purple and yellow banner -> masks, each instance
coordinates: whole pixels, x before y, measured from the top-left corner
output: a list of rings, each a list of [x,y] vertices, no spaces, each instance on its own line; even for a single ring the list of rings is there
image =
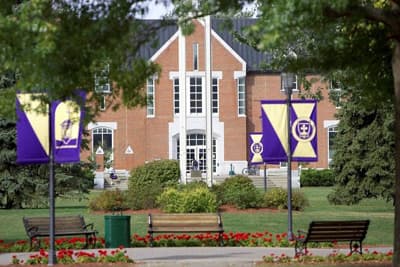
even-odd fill
[[[80,105],[74,101],[54,101],[51,105],[51,111],[53,144],[54,158],[56,163],[71,163],[80,161],[80,149],[83,126],[83,120],[84,112]],[[84,93],[79,93],[83,104],[85,97]]]
[[[250,156],[249,162],[251,165],[262,164],[264,163],[262,155],[264,149],[263,148],[262,137],[263,139],[263,133],[261,132],[255,132],[253,133],[249,133],[249,158]]]
[[[317,129],[316,125],[317,117],[317,102],[314,100],[292,100],[290,108],[291,149],[293,161],[310,162],[318,160],[317,145]],[[287,105],[285,100],[262,100],[261,106],[263,133],[263,144],[264,150],[262,154],[264,162],[269,163],[283,161],[287,161],[288,143]]]
[[[55,101],[51,103],[50,112],[49,116],[48,106],[46,107],[47,111],[38,111],[41,104],[39,99],[35,99],[34,94],[17,94],[17,163],[22,164],[49,163],[50,143],[50,133],[54,158],[55,163],[71,163],[80,161],[80,147],[81,141],[83,114],[83,110],[80,105],[73,101]],[[83,103],[85,95],[80,93]]]
[[[36,99],[34,94],[17,94],[16,103],[17,125],[16,123],[17,133],[17,164],[26,164],[45,163],[49,162],[49,137],[50,129],[49,124],[48,111],[39,112],[38,110],[40,106],[40,101]]]

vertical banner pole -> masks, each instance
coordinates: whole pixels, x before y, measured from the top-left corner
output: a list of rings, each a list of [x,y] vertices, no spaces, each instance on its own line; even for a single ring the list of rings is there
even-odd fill
[[[181,27],[179,30],[179,37],[178,41],[179,45],[179,56],[178,54],[179,60],[179,108],[180,130],[179,134],[180,146],[179,158],[181,177],[181,183],[186,184],[187,182],[187,130],[186,119],[187,113],[186,84],[186,39],[183,33]]]
[[[213,142],[212,133],[212,81],[211,50],[211,20],[210,16],[206,16],[205,19],[205,63],[206,61],[205,67],[206,101],[206,157],[207,183],[210,188],[213,183],[213,165],[212,140]]]
[[[268,191],[267,190],[267,175],[266,171],[267,173],[266,163],[264,163],[264,192]]]
[[[293,240],[292,218],[292,163],[291,139],[292,134],[291,133],[291,117],[290,113],[291,105],[291,99],[292,89],[290,84],[287,89],[287,134],[288,138],[287,165],[287,185],[288,197],[287,201],[288,209],[288,240]]]
[[[55,247],[55,190],[54,167],[54,151],[52,146],[53,144],[53,129],[51,105],[49,105],[49,163],[49,216],[50,236],[49,238],[50,240],[48,258],[48,266],[52,266],[57,263]]]

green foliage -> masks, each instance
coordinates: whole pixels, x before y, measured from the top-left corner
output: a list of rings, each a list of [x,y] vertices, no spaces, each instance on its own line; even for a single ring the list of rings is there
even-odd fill
[[[136,210],[145,209],[149,209],[157,207],[156,198],[162,193],[163,189],[161,185],[153,181],[150,183],[141,184],[139,183],[130,183],[128,191],[128,204],[131,209]]]
[[[104,191],[89,201],[88,205],[90,210],[95,211],[117,211],[124,210],[128,209],[126,197],[126,195],[124,192],[117,189],[118,190],[112,191]]]
[[[301,173],[300,182],[301,186],[333,186],[335,182],[334,173],[333,175],[333,170],[329,169],[318,170],[316,169],[306,169],[301,171]]]
[[[168,188],[156,199],[161,208],[164,212],[175,213],[187,213],[210,212],[215,212],[217,209],[217,202],[215,194],[210,191],[207,186],[203,183],[198,183],[194,182],[183,186],[179,186],[179,188]]]
[[[299,190],[293,190],[292,193],[292,209],[294,210],[303,211],[306,207],[310,206],[309,201],[303,192]]]
[[[34,1],[3,2],[0,6],[0,46],[3,50],[0,59],[0,73],[4,73],[10,70],[16,72],[16,86],[19,90],[32,91],[47,87],[50,99],[63,99],[72,95],[75,88],[80,88],[93,93],[89,101],[96,102],[101,95],[95,93],[93,80],[95,75],[100,73],[105,65],[109,65],[108,79],[113,82],[113,98],[121,93],[124,104],[131,107],[146,103],[146,96],[142,90],[147,78],[159,72],[160,68],[157,64],[137,56],[138,52],[143,44],[156,42],[157,37],[156,30],[170,22],[154,23],[150,24],[144,20],[135,19],[136,15],[146,13],[146,3],[137,6],[136,1],[112,2],[106,3],[93,1],[77,4],[73,2],[58,1],[54,3],[40,0]],[[0,111],[2,116],[11,116],[14,105],[1,97],[0,103],[5,104]],[[96,112],[97,105],[91,105],[89,112]],[[15,99],[15,90],[14,95],[11,99]]]
[[[164,192],[159,196],[157,198],[157,202],[162,210],[165,212],[170,213],[177,213],[182,212],[183,200],[182,192],[179,191],[175,188],[166,188]]]
[[[264,195],[264,206],[270,208],[287,209],[287,207],[288,195],[287,190],[280,188],[272,188],[267,191]],[[295,210],[300,210],[298,211],[304,210],[305,207],[309,206],[309,202],[304,193],[299,190],[293,190],[292,193],[292,209]]]
[[[382,197],[389,201],[394,199],[395,147],[394,128],[393,106],[389,104],[377,104],[375,109],[363,108],[353,102],[345,103],[344,104],[339,115],[340,122],[336,139],[335,152],[333,159],[332,166],[336,180],[336,185],[333,193],[328,196],[330,202],[336,204],[353,204],[357,203],[364,198],[371,198]]]
[[[94,175],[91,163],[83,162],[79,162],[81,163],[55,165],[55,176],[56,184],[55,189],[57,197],[70,198],[74,198],[80,200],[86,197],[85,195],[89,193],[89,190],[93,188],[94,184]]]
[[[129,178],[128,189],[128,199],[130,207],[135,210],[140,209],[152,208],[156,207],[156,198],[162,193],[163,189],[169,186],[176,186],[179,180],[180,175],[179,164],[177,160],[157,160],[138,167],[132,170]]]
[[[230,204],[240,209],[253,208],[259,207],[261,205],[262,199],[261,193],[257,190],[253,183],[251,179],[246,176],[241,175],[238,175],[225,179],[223,183],[214,189],[217,195],[220,199],[218,200],[223,204]]]
[[[397,14],[398,6],[390,1],[357,1],[343,0],[337,1],[323,0],[319,1],[297,0],[280,1],[273,0],[258,3],[259,18],[255,24],[244,28],[238,34],[240,41],[247,43],[260,51],[271,53],[273,59],[265,64],[270,69],[296,73],[301,76],[311,72],[323,75],[322,81],[335,80],[341,83],[340,97],[343,107],[340,111],[339,120],[350,120],[344,125],[340,123],[333,165],[337,187],[336,193],[329,197],[333,203],[355,204],[363,198],[382,196],[389,200],[394,198],[394,160],[400,167],[400,158],[393,152],[392,117],[394,113],[393,104],[400,106],[400,97],[395,91],[400,92],[399,83],[393,82],[399,79],[400,60],[398,55],[400,42],[387,36],[400,36],[399,24],[400,20]],[[321,88],[302,78],[302,96],[314,95]],[[396,140],[400,139],[400,132],[396,132]],[[202,10],[208,4],[201,4],[199,9]],[[400,199],[400,191],[395,193]],[[225,1],[218,0],[219,5]],[[305,93],[303,88],[310,91]]]
[[[14,208],[33,207],[43,207],[47,206],[48,200],[48,183],[49,171],[47,165],[16,165],[16,126],[14,121],[4,119],[0,119],[0,207],[8,209]],[[73,197],[79,199],[83,198],[85,193],[88,193],[90,188],[93,188],[93,181],[94,175],[89,166],[84,163],[79,164],[73,164],[55,165],[55,193],[56,197]]]
[[[267,191],[264,195],[264,206],[268,208],[276,208],[283,209],[288,206],[287,205],[287,191],[281,188],[272,188]]]

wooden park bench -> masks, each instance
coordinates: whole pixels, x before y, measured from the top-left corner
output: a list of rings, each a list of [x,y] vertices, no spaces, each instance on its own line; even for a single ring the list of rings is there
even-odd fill
[[[349,242],[350,254],[357,252],[362,254],[362,242],[366,236],[370,220],[350,220],[348,221],[312,221],[310,224],[307,232],[302,231],[298,231],[299,235],[296,239],[295,248],[295,255],[305,255],[307,252],[307,243],[314,242]]]
[[[154,239],[153,234],[164,233],[219,233],[219,242],[220,246],[223,246],[223,236],[224,231],[220,214],[208,213],[176,213],[172,214],[148,214],[148,233],[150,236],[150,246],[153,246]]]
[[[85,235],[85,247],[95,244],[96,236],[97,231],[93,229],[93,224],[86,224],[82,215],[77,215],[75,216],[55,216],[55,236],[68,236]],[[27,234],[30,239],[30,245],[32,249],[33,241],[40,237],[49,237],[50,234],[49,217],[23,217],[23,223]],[[40,240],[38,240],[39,244],[40,247]]]

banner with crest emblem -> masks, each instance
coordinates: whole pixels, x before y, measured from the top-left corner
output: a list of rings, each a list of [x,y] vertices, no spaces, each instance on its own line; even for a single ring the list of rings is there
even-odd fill
[[[53,101],[50,106],[50,112],[49,107],[41,104],[38,95],[30,94],[17,94],[16,104],[17,122],[17,164],[23,164],[48,163],[50,155],[50,144],[52,147],[55,163],[72,163],[80,161],[80,150],[81,138],[83,127],[83,105],[85,97],[84,93],[79,92],[79,95],[82,99],[82,103],[79,104],[73,101]]]
[[[262,164],[264,163],[262,155],[263,151],[263,146],[262,142],[263,134],[262,132],[252,132],[254,133],[249,133],[249,162],[251,165]]]
[[[317,144],[317,129],[316,125],[317,117],[317,102],[314,100],[292,100],[290,108],[290,126],[292,161],[305,162],[318,161]],[[287,161],[288,139],[287,105],[285,100],[262,100],[261,106],[263,134],[263,138],[262,142],[264,150],[262,155],[264,162],[271,162]]]
[[[85,99],[85,95],[83,92],[79,92],[79,96],[81,99],[81,104],[71,100],[63,101],[52,101],[51,108],[52,129],[54,158],[56,163],[71,163],[80,161],[80,152],[81,138],[83,127],[83,119],[84,113],[82,107]]]

